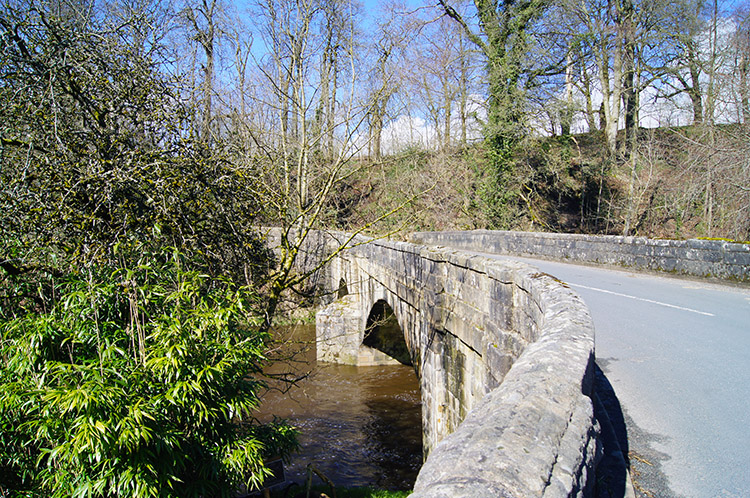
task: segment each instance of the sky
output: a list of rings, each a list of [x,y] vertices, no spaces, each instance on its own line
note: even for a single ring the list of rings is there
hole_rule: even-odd
[[[435,141],[435,132],[431,125],[422,117],[417,116],[411,117],[402,114],[396,116],[387,124],[383,134],[384,149],[389,152],[396,149],[413,145],[427,146]],[[641,94],[640,125],[646,127],[689,124],[693,117],[690,111],[686,95],[683,103],[680,96],[672,102],[655,99],[655,91],[652,87]],[[362,4],[365,16],[357,20],[359,29],[366,31],[373,28],[378,20],[384,16],[383,4],[395,0],[351,0]],[[399,0],[404,6],[404,11],[411,11],[437,4],[437,0]],[[721,2],[726,12],[742,4],[747,5],[749,0],[726,0]],[[736,110],[725,108],[722,115],[718,121],[732,121]],[[236,4],[238,11],[246,11],[252,0],[244,0]],[[574,128],[578,132],[585,131],[585,123],[581,116]],[[601,91],[598,96],[594,95],[595,107],[601,100]],[[453,126],[454,131],[459,126]],[[481,101],[481,96],[476,97]]]

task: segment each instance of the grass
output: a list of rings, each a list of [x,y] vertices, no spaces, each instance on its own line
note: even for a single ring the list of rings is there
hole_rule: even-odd
[[[406,498],[412,491],[391,491],[367,487],[356,487],[352,488],[336,488],[336,498]],[[312,487],[313,490],[324,493],[333,498],[332,494],[329,487],[324,485],[317,485]],[[294,487],[287,493],[287,497],[293,497],[305,492],[304,488]],[[271,498],[285,498],[283,489],[271,493]]]
[[[337,498],[404,498],[411,494],[411,491],[393,491],[383,490],[366,487],[364,488],[352,488],[337,490]]]

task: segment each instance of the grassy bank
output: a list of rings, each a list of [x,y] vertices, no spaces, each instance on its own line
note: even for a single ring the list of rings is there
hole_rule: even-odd
[[[710,134],[701,126],[640,130],[635,152],[623,149],[613,157],[608,153],[601,131],[565,137],[530,137],[515,149],[512,160],[511,179],[506,185],[505,204],[500,208],[491,204],[499,196],[489,188],[492,184],[491,171],[481,144],[448,155],[412,150],[385,157],[348,179],[337,194],[337,225],[345,229],[364,224],[408,201],[414,200],[379,226],[379,231],[460,230],[483,228],[597,234],[624,234],[677,239],[704,237],[746,240],[750,237],[750,172],[747,159],[750,148],[750,128],[726,125],[717,127]]]
[[[391,491],[367,487],[357,487],[353,488],[336,488],[336,498],[404,498],[411,494],[411,491]],[[305,497],[305,488],[294,487],[288,490],[277,490],[271,493],[271,498],[296,498],[299,496]],[[329,486],[313,486],[312,491],[320,493],[326,493],[330,498],[334,498]],[[314,497],[320,496],[311,492],[309,496]]]

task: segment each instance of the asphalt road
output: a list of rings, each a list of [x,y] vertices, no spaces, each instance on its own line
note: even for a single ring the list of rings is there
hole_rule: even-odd
[[[750,497],[750,289],[706,282],[515,257],[508,258],[527,262],[565,282],[581,295],[589,307],[595,324],[597,362],[612,385],[625,415],[632,476],[638,496],[665,498],[678,497],[700,498]]]

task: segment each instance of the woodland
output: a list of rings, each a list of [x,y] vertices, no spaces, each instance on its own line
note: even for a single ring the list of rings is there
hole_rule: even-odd
[[[309,231],[325,227],[392,238],[408,231],[485,228],[750,240],[750,3],[725,0],[529,0],[360,3],[354,0],[57,0],[0,0],[0,496],[58,497],[235,496],[238,490],[262,487],[269,457],[288,457],[297,446],[297,430],[282,420],[261,424],[254,416],[270,378],[265,369],[278,352],[271,329],[292,302],[310,301],[312,291],[295,263]],[[262,227],[279,227],[282,241],[278,253],[268,251]]]

